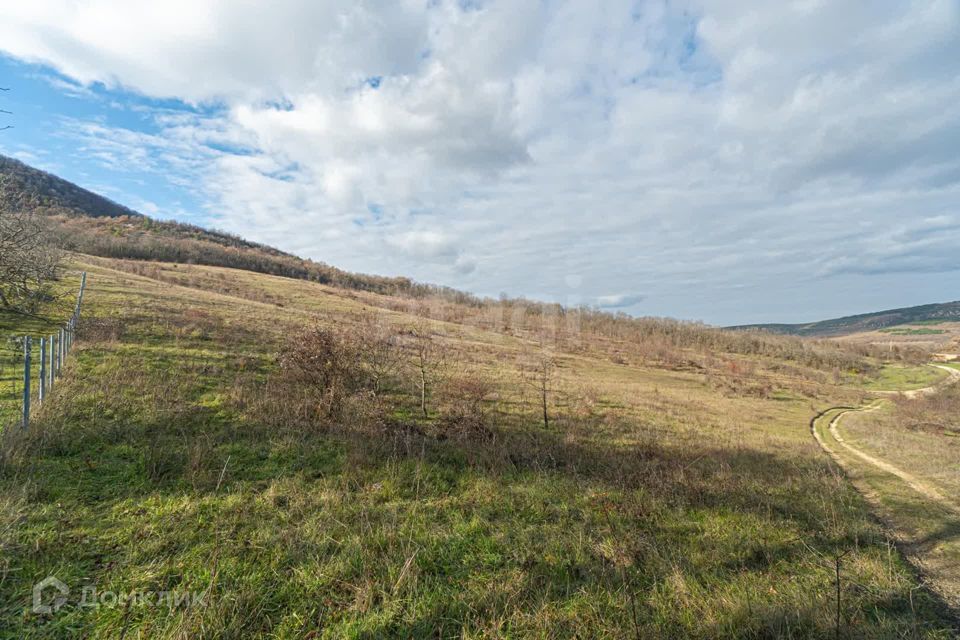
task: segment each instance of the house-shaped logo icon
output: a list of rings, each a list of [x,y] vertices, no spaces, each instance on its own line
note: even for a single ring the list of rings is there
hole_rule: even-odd
[[[49,576],[34,585],[33,590],[32,612],[39,614],[51,614],[56,612],[66,603],[70,590],[66,584],[54,576]],[[45,602],[44,593],[46,591],[48,595],[53,595],[52,602],[48,597]]]

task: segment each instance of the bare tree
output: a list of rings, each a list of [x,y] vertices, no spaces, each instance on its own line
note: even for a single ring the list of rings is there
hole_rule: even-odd
[[[375,316],[370,316],[363,319],[354,336],[357,354],[361,365],[369,379],[369,385],[375,396],[379,397],[386,383],[398,373],[403,361],[403,354],[399,347],[397,334],[390,326],[378,321]]]
[[[555,390],[555,376],[556,364],[552,353],[542,342],[538,349],[532,356],[528,356],[528,361],[523,368],[523,378],[525,383],[535,391],[542,414],[543,425],[545,429],[549,428],[550,422],[549,407],[551,397]]]
[[[413,365],[419,393],[420,409],[424,418],[429,417],[427,404],[433,388],[437,383],[446,365],[447,354],[442,344],[434,338],[428,322],[422,320],[413,330]]]
[[[19,206],[17,198],[2,198],[7,205],[0,210],[0,309],[23,313],[34,313],[39,303],[49,295],[52,281],[56,278],[61,259],[61,253],[49,245],[45,221],[24,207]],[[8,189],[6,179],[0,176],[0,191]]]

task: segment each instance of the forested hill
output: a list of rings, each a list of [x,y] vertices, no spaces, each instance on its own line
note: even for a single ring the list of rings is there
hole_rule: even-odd
[[[158,221],[52,174],[32,167],[15,159],[0,155],[0,211],[29,210],[44,216],[51,222],[51,234],[64,249],[104,257],[198,264],[228,267],[319,282],[341,287],[382,293],[420,296],[448,290],[418,283],[406,278],[392,278],[351,273],[322,263],[304,259],[268,246],[248,241],[231,234],[173,221]]]
[[[138,212],[44,171],[29,166],[17,160],[0,154],[0,205],[5,210],[12,208],[27,207],[43,213],[87,216],[92,217],[142,216]]]
[[[928,323],[950,321],[960,321],[960,301],[923,305],[855,315],[805,324],[762,324],[728,327],[737,330],[759,329],[781,334],[824,337],[844,335],[881,329],[904,324]]]

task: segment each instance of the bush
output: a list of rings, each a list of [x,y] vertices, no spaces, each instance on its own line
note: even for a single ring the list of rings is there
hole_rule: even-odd
[[[487,441],[494,439],[494,433],[488,423],[488,401],[495,391],[494,386],[490,381],[474,373],[471,377],[463,377],[447,380],[442,389],[443,402],[439,424],[441,438],[474,441],[478,440]]]
[[[357,351],[333,331],[320,327],[314,327],[298,335],[285,346],[279,357],[280,373],[284,382],[297,386],[307,401],[312,402],[320,414],[328,418],[337,418],[341,416],[345,398],[362,387],[364,377],[357,366]]]

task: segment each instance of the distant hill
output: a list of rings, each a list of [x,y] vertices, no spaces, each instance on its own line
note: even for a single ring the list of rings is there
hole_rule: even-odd
[[[805,324],[758,324],[727,327],[736,330],[765,330],[773,333],[802,336],[829,337],[871,331],[904,324],[931,323],[942,321],[960,321],[960,301],[923,305],[855,315]]]
[[[466,295],[446,288],[417,283],[407,278],[394,278],[351,273],[322,263],[304,259],[268,246],[248,241],[228,233],[172,221],[158,221],[52,174],[0,154],[0,211],[27,210],[46,216],[51,224],[51,231],[60,246],[67,250],[103,257],[197,264],[227,267],[318,282],[346,288],[389,294],[420,296],[439,293],[458,296]]]

